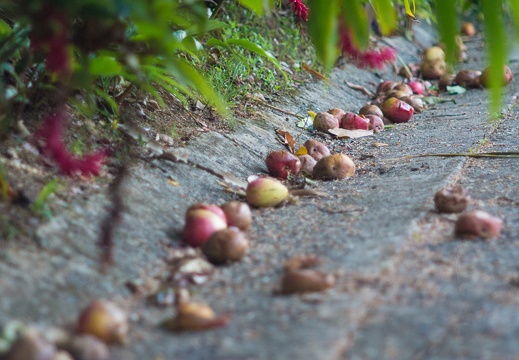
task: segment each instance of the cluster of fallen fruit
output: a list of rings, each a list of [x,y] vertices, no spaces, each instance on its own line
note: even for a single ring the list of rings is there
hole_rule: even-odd
[[[280,206],[290,195],[290,190],[278,179],[286,180],[299,174],[319,180],[338,180],[348,178],[355,174],[355,163],[346,154],[331,154],[326,145],[310,138],[296,153],[283,150],[269,152],[265,163],[271,177],[250,177],[245,192],[247,202],[231,201],[220,206],[212,204],[200,203],[190,206],[185,215],[185,224],[182,237],[185,243],[199,250],[209,261],[216,265],[239,261],[246,255],[250,245],[247,232],[252,222],[252,213],[248,204],[256,208]],[[454,75],[446,73],[445,54],[440,47],[426,49],[422,65],[411,64],[401,71],[408,79],[407,83],[402,82],[384,81],[378,86],[375,98],[360,109],[358,114],[335,108],[315,115],[313,123],[314,130],[333,133],[333,129],[384,131],[384,124],[408,122],[415,112],[421,112],[426,105],[423,95],[427,93],[426,82],[415,77],[419,71],[424,79],[439,79],[439,91],[454,84],[469,88],[488,87],[488,71],[463,70]],[[110,358],[107,344],[124,342],[129,329],[127,314],[115,304],[106,300],[95,300],[81,312],[72,331],[55,328],[40,330],[30,326],[20,333],[4,328],[0,341],[11,341],[7,352],[0,356],[1,360],[28,360],[35,359],[66,360],[77,359],[104,360]],[[488,239],[499,236],[502,226],[502,220],[480,210],[466,211],[470,198],[463,188],[454,186],[439,190],[434,197],[434,204],[438,213],[460,213],[455,225],[454,233],[456,237]],[[290,259],[286,262],[278,293],[289,294],[323,291],[333,286],[335,281],[334,276],[314,269],[321,261],[315,256],[302,255]],[[172,331],[195,330],[204,330],[225,325],[230,320],[227,315],[217,316],[209,306],[189,301],[179,296],[176,300],[176,316],[161,323],[164,327]],[[509,67],[504,67],[503,86],[513,80]]]

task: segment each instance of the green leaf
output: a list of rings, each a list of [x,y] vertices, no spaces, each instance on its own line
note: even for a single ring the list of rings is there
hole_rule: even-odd
[[[454,85],[456,86],[447,86],[446,89],[449,94],[453,95],[457,95],[462,94],[466,92],[466,88],[463,87],[458,85]]]
[[[519,36],[519,2],[515,0],[512,0],[508,1],[511,7],[512,11],[512,13],[515,25],[515,28],[517,32],[517,36]]]
[[[440,41],[445,44],[446,52],[446,60],[452,64],[456,62],[457,56],[457,50],[456,37],[459,33],[460,26],[459,21],[459,14],[457,6],[457,1],[451,0],[437,0],[436,3],[435,10],[440,37]]]
[[[113,96],[111,96],[107,93],[99,88],[95,88],[94,90],[97,96],[98,96],[104,100],[111,106],[114,112],[118,117],[119,115],[119,107]]]
[[[261,16],[264,14],[264,2],[261,0],[239,0],[239,3],[243,6],[249,9],[257,14]]]
[[[275,63],[278,63],[277,59],[269,52],[264,50],[263,48],[255,43],[245,39],[230,39],[225,42],[230,45],[236,45],[241,47],[249,51],[266,58]]]
[[[407,17],[408,16],[414,20],[416,20],[414,13],[415,11],[416,13],[416,5],[414,0],[411,0],[413,5],[413,7],[412,11],[408,0],[404,0],[404,6]],[[452,0],[453,3],[455,3],[455,0]]]
[[[492,40],[486,43],[490,69],[489,83],[490,87],[491,113],[496,113],[500,110],[501,104],[501,91],[503,84],[503,69],[505,64],[507,53],[507,40],[502,15],[502,0],[482,0],[482,7],[485,20],[485,37]]]
[[[3,36],[10,34],[12,31],[11,27],[7,24],[4,20],[0,19],[0,35]]]
[[[114,57],[106,56],[100,56],[92,59],[89,64],[89,74],[96,76],[106,76],[106,77],[119,75],[122,70],[122,65]]]
[[[308,4],[311,9],[308,24],[309,32],[318,57],[326,70],[330,70],[334,65],[338,57],[338,23],[339,5],[338,0],[331,0],[327,1],[319,0],[308,0]]]
[[[342,6],[342,13],[346,20],[345,22],[352,36],[353,42],[357,48],[362,49],[367,48],[369,40],[370,26],[368,22],[367,14],[361,1],[362,0],[341,0]]]
[[[372,0],[371,2],[377,18],[382,34],[387,36],[393,33],[397,26],[397,17],[391,0]]]
[[[32,210],[38,213],[42,213],[47,215],[50,213],[48,209],[48,205],[47,204],[49,196],[56,192],[57,188],[59,184],[57,179],[53,179],[53,180],[47,183],[40,192],[37,197],[32,206]]]
[[[185,30],[187,34],[192,36],[204,34],[208,33],[212,31],[218,30],[230,26],[226,23],[221,21],[210,19],[204,24],[206,25],[202,27],[197,24]]]

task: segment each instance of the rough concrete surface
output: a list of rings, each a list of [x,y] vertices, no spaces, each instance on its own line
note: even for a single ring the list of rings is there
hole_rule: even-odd
[[[220,204],[237,197],[224,191],[214,174],[184,163],[155,160],[134,167],[125,188],[126,211],[115,238],[115,267],[105,274],[99,273],[98,230],[110,201],[104,193],[69,205],[67,209],[37,230],[41,248],[11,242],[1,250],[0,273],[0,320],[18,319],[45,324],[71,323],[80,309],[96,296],[115,300],[132,315],[129,343],[111,349],[113,359],[519,359],[519,270],[516,260],[519,256],[519,166],[516,159],[468,159],[464,157],[420,157],[405,160],[404,156],[428,153],[460,153],[483,146],[487,151],[518,151],[519,117],[515,96],[519,87],[517,80],[506,89],[504,115],[497,124],[489,121],[486,90],[477,89],[455,96],[456,103],[438,104],[410,120],[371,138],[327,141],[332,151],[350,154],[359,168],[352,179],[319,183],[318,189],[331,194],[326,198],[302,198],[296,203],[273,209],[254,210],[250,254],[240,263],[217,268],[205,284],[191,286],[193,299],[210,305],[219,314],[231,314],[228,326],[205,332],[169,333],[156,325],[175,313],[172,307],[153,307],[141,296],[130,293],[126,284],[165,278],[161,275],[170,268],[167,261],[181,245],[180,234],[188,205],[201,201]],[[261,120],[243,119],[234,134],[206,133],[188,147],[190,161],[222,173],[227,171],[245,180],[251,174],[267,172],[263,161],[270,150],[283,148],[275,140],[275,129],[281,127],[296,136],[300,145],[313,135],[296,127],[296,119],[266,108]],[[291,112],[320,111],[335,107],[355,112],[370,99],[345,85],[346,80],[373,89],[381,77],[392,78],[392,73],[378,74],[344,64],[330,75],[334,85],[315,83],[304,87],[295,99],[275,105]],[[469,208],[481,208],[504,219],[504,231],[497,240],[462,241],[453,237],[454,216],[435,213],[432,201],[435,191],[450,183],[461,184],[469,190],[473,199]],[[335,273],[338,281],[332,289],[322,294],[282,296],[272,293],[278,285],[284,261],[297,254],[316,254],[324,260],[319,269]],[[419,61],[420,48],[399,38],[387,40],[407,62]],[[468,41],[469,61],[462,68],[483,69],[481,39]],[[517,59],[509,63],[516,78],[519,74]],[[426,46],[433,42],[424,32],[419,39]],[[385,147],[372,147],[374,141],[389,144]],[[173,179],[181,186],[172,186],[167,179]]]

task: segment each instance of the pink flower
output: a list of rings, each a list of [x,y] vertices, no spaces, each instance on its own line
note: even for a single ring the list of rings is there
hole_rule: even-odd
[[[340,43],[344,54],[357,66],[362,68],[367,67],[371,68],[382,69],[389,62],[394,62],[396,53],[394,49],[388,47],[384,47],[379,50],[371,50],[361,51],[357,49],[353,43],[349,29],[345,26],[341,24],[340,31]]]
[[[79,175],[83,175],[87,176],[94,175],[96,176],[100,174],[107,155],[105,150],[98,151],[94,153],[86,155],[81,158],[76,157],[69,153],[62,139],[63,133],[63,126],[67,116],[65,110],[62,108],[53,114],[47,115],[40,130],[36,134],[37,138],[43,141],[42,153],[49,158],[55,161],[58,167],[61,172],[70,176]]]
[[[292,10],[296,15],[298,17],[305,21],[307,21],[308,20],[309,10],[307,6],[300,0],[288,0],[288,3],[292,6]]]

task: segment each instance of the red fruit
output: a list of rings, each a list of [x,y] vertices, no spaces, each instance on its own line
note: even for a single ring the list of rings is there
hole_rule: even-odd
[[[222,208],[218,206],[213,204],[203,203],[197,203],[192,205],[187,209],[185,218],[187,219],[192,211],[201,209],[210,211],[222,218],[227,224],[227,217],[225,212]]]
[[[499,236],[502,228],[502,220],[483,211],[479,210],[475,210],[460,216],[457,221],[455,227],[455,235],[460,237],[467,238],[480,237],[486,239]]]
[[[480,84],[487,89],[490,85],[489,78],[490,80],[490,67],[486,67],[480,76],[479,80]],[[513,82],[513,75],[509,67],[505,65],[503,69],[503,77],[502,84],[500,85],[504,86],[508,85],[512,80]]]
[[[197,209],[189,212],[186,221],[183,233],[183,239],[189,246],[198,247],[204,244],[207,240],[215,231],[227,228],[227,222],[223,218],[209,210],[201,209]]]
[[[301,167],[301,163],[298,157],[291,153],[285,150],[281,150],[279,151],[274,151],[270,152],[266,159],[266,165],[270,174],[275,177],[282,179],[287,179],[289,175],[294,175],[299,173]]]
[[[369,122],[364,118],[356,114],[349,112],[347,112],[341,119],[340,127],[349,130],[358,130],[356,129],[364,130],[368,130],[369,128]]]
[[[412,81],[408,83],[409,86],[412,90],[414,94],[418,94],[421,95],[424,93],[425,89],[425,88],[422,82],[416,81]]]
[[[369,121],[369,130],[373,130],[375,134],[376,133],[380,133],[379,132],[384,130],[384,123],[382,119],[378,116],[376,115],[370,114],[365,116],[365,120]]]
[[[386,118],[395,123],[402,123],[406,122],[410,120],[414,113],[414,108],[410,105],[396,98],[391,98],[382,103],[380,107],[383,113]]]

